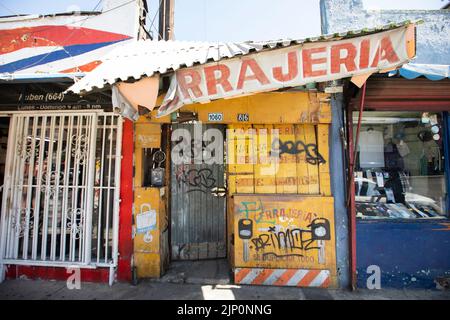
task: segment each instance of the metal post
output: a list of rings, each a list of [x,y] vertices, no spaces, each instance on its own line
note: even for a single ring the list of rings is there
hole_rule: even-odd
[[[96,148],[95,148],[97,132],[97,114],[93,114],[90,118],[91,122],[90,125],[90,135],[88,159],[89,163],[88,170],[88,181],[86,185],[86,189],[87,194],[85,206],[86,211],[85,232],[85,247],[84,245],[85,253],[84,251],[85,256],[84,263],[88,265],[91,261],[91,251],[92,229],[93,200],[94,183],[95,173],[95,156]]]
[[[47,116],[43,116],[42,118],[40,139],[39,148],[38,168],[37,183],[36,200],[34,208],[34,220],[33,227],[34,225],[33,234],[33,240],[32,259],[35,260],[37,259],[38,242],[39,235],[40,215],[40,206],[41,194],[42,180],[41,178],[43,174],[43,166],[45,146],[45,135],[47,123]]]
[[[120,188],[121,166],[121,156],[122,148],[121,150],[122,142],[122,124],[123,120],[117,116],[116,139],[116,144],[115,167],[115,185],[114,198],[113,221],[113,253],[112,253],[114,267],[118,265],[118,249],[119,227],[119,221],[120,199]]]
[[[31,153],[29,161],[28,176],[27,196],[26,203],[27,213],[25,230],[24,235],[23,254],[22,256],[24,260],[28,260],[28,254],[30,231],[30,227],[31,211],[33,210],[32,205],[33,200],[32,196],[34,187],[33,182],[34,173],[33,170],[35,163],[35,153],[34,151],[36,147],[36,138],[37,130],[38,124],[37,126],[38,118],[33,116],[33,126],[31,138]]]
[[[49,146],[48,151],[47,162],[47,166],[46,171],[43,176],[38,178],[45,180],[44,195],[44,201],[43,224],[42,232],[41,255],[41,260],[47,260],[47,247],[48,227],[49,207],[51,199],[51,179],[52,171],[53,149],[53,144],[55,128],[56,116],[52,116],[50,119]]]
[[[173,40],[174,30],[174,0],[161,0],[161,4],[159,8],[159,26],[158,33],[159,31],[158,40]]]
[[[366,88],[366,83],[364,83],[362,90],[362,95],[360,103],[359,114],[357,126],[357,130],[355,140],[355,145],[353,142],[353,111],[351,107],[347,106],[348,141],[349,163],[348,192],[347,206],[349,210],[350,231],[351,265],[351,285],[353,290],[355,290],[357,286],[357,278],[356,271],[357,273],[356,258],[356,216],[355,192],[354,183],[354,172],[356,160],[356,154],[359,138],[359,134],[362,118],[362,114],[364,109]]]
[[[69,184],[71,161],[71,151],[72,144],[73,128],[74,116],[70,115],[68,119],[67,130],[66,143],[65,161],[64,174],[64,180],[63,184],[64,186],[63,193],[62,206],[61,229],[60,259],[60,261],[65,261],[66,257],[66,239],[67,223],[69,203]]]
[[[115,278],[115,267],[112,265],[110,265],[109,270],[109,286],[111,287],[113,285]]]
[[[353,133],[353,129],[352,112],[351,108],[347,105],[347,118],[348,146],[349,167],[348,174],[348,197],[347,206],[349,214],[350,234],[350,251],[351,253],[350,258],[351,286],[352,290],[356,290],[356,215],[354,203],[355,196],[353,170],[354,156]]]

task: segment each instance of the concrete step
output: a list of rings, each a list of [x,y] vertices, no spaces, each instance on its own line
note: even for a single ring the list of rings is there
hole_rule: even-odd
[[[171,283],[175,283],[179,284],[183,283],[192,284],[219,284],[223,285],[231,283],[229,266],[226,259],[215,259],[213,260],[185,261],[176,261],[172,262],[168,270],[164,276],[158,279],[152,279],[153,282]]]

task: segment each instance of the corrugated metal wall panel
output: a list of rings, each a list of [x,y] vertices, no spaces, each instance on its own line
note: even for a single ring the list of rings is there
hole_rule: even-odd
[[[171,232],[172,260],[191,260],[221,258],[226,256],[226,250],[225,201],[225,197],[215,197],[210,190],[215,187],[221,187],[225,185],[223,164],[185,164],[177,165],[172,162],[171,187]],[[183,128],[188,130],[194,138],[194,126],[190,124],[173,124],[173,129]],[[224,125],[202,125],[202,133],[211,128],[216,128],[224,132]]]

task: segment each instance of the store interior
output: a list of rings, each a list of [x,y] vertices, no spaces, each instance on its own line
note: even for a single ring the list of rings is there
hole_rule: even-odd
[[[446,210],[446,191],[442,117],[440,113],[416,112],[389,112],[365,111],[362,116],[356,156],[356,165],[354,174],[357,218],[364,219],[432,219],[445,218]],[[355,139],[356,137],[356,123],[358,123],[358,112],[354,112],[353,117]]]

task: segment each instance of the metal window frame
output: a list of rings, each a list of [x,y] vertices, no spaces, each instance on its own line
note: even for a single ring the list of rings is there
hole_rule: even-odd
[[[10,117],[11,121],[9,131],[5,170],[5,186],[11,186],[3,189],[3,200],[1,208],[2,213],[7,211],[7,199],[15,192],[11,188],[14,182],[11,174],[23,174],[23,168],[17,171],[15,142],[20,139],[19,135],[23,135],[24,129],[28,132],[30,128],[16,128],[20,119],[27,119],[28,121],[22,120],[22,124],[26,122],[27,127],[30,123],[29,118],[37,119],[42,116],[42,123],[47,124],[47,117],[50,117],[51,135],[55,134],[54,128],[57,117],[59,117],[59,124],[66,117],[72,118],[78,116],[86,116],[85,130],[90,130],[87,164],[88,168],[85,196],[83,200],[84,206],[87,210],[83,238],[84,243],[82,248],[83,257],[77,261],[65,261],[65,257],[57,255],[56,241],[52,232],[49,256],[42,257],[47,251],[47,241],[41,241],[41,246],[46,250],[41,250],[41,260],[36,259],[37,250],[33,251],[35,259],[22,259],[27,256],[24,251],[21,260],[17,254],[12,258],[6,258],[7,244],[8,232],[11,228],[11,214],[1,214],[0,225],[0,283],[5,279],[7,265],[41,266],[52,267],[74,267],[92,269],[100,267],[109,267],[110,274],[109,279],[110,285],[114,282],[119,253],[118,248],[119,224],[121,155],[123,120],[117,113],[100,110],[78,110],[62,111],[58,110],[41,112],[25,111],[14,111],[0,112],[0,117]],[[95,186],[96,155],[97,145],[97,134],[101,129],[105,133],[107,118],[110,118],[109,131],[109,173],[114,175],[114,185],[108,178],[108,205],[112,202],[111,209],[105,215],[112,220],[112,239],[109,239],[109,229],[106,230],[108,237],[105,245],[106,249],[104,259],[100,259],[98,255],[101,249],[97,248],[97,258],[92,260],[92,222],[94,207],[94,193],[97,188],[104,188],[102,180],[99,186]],[[56,147],[56,161],[61,164],[61,144],[59,140]],[[57,205],[65,201],[57,199],[53,204],[53,213],[57,210]],[[48,219],[48,203],[44,203],[43,213]],[[104,133],[102,140],[103,145],[101,151],[103,157],[105,153],[104,147],[106,138]],[[29,210],[28,208],[26,228],[29,233]],[[108,241],[112,241],[111,251],[108,255]],[[31,205],[28,194],[33,192],[27,190],[27,204]],[[36,133],[36,121],[34,119],[32,131]],[[103,117],[103,128],[97,123]],[[58,130],[58,138],[61,138],[62,130]],[[39,168],[39,176],[43,175],[42,168]],[[114,159],[114,168],[111,167],[112,156]],[[54,223],[56,214],[52,213],[52,220]],[[67,130],[67,136],[72,131],[73,127]],[[55,225],[53,222],[51,228],[55,232]],[[41,135],[45,135],[45,130],[41,129]],[[44,196],[44,201],[48,201],[48,196]],[[98,216],[103,215],[98,208]],[[14,247],[14,252],[18,252],[18,248]],[[103,231],[99,225],[98,232]],[[69,144],[69,136],[65,141]],[[20,192],[16,200],[21,198]],[[61,211],[61,226],[63,215]],[[99,233],[96,237],[100,240]],[[41,151],[40,157],[44,156]],[[31,167],[26,170],[32,171]],[[40,182],[38,189],[42,186]],[[22,180],[22,189],[24,185]]]

